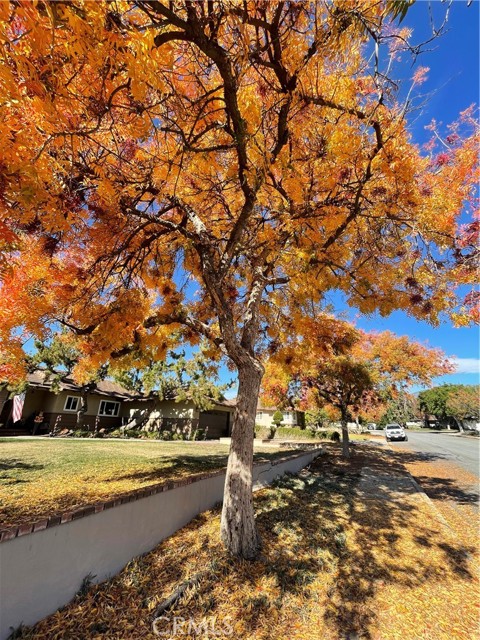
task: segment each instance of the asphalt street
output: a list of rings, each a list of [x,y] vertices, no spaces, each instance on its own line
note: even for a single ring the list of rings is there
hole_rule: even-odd
[[[449,461],[480,477],[480,438],[459,436],[455,434],[433,433],[429,432],[425,433],[410,431],[407,430],[408,442],[390,442],[392,448],[402,448],[425,454],[425,459],[432,459],[434,455],[436,459]]]

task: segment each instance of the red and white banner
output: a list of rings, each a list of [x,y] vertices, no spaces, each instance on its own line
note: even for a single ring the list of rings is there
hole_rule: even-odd
[[[12,419],[14,423],[20,420],[22,416],[22,414],[25,398],[25,393],[13,397],[13,406]]]

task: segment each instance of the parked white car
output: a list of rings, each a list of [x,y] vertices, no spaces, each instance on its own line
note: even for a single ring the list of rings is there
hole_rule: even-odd
[[[389,442],[393,440],[398,440],[407,441],[408,438],[403,427],[396,423],[386,424],[385,433],[386,441]]]

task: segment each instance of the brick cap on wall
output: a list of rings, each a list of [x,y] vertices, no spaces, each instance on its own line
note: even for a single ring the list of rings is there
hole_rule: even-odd
[[[0,543],[22,536],[27,535],[76,520],[81,518],[99,513],[107,509],[138,500],[155,494],[175,489],[210,478],[225,474],[226,468],[172,481],[151,485],[130,491],[126,493],[117,495],[106,501],[100,501],[75,509],[53,514],[49,517],[28,523],[0,529]],[[299,457],[312,450],[321,449],[321,444],[273,460],[255,463],[254,467],[267,463],[274,466],[286,461]]]

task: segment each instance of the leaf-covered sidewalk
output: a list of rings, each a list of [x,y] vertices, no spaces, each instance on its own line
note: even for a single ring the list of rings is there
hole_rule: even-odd
[[[186,621],[182,631],[187,631],[189,620],[214,626],[221,637],[243,640],[354,640],[452,640],[474,640],[478,631],[478,578],[471,555],[475,549],[459,538],[453,529],[445,525],[438,513],[416,489],[406,474],[401,455],[379,446],[357,446],[351,462],[341,460],[336,445],[299,477],[286,477],[276,486],[260,492],[255,498],[258,522],[264,542],[263,555],[253,564],[225,557],[218,539],[219,511],[205,513],[147,555],[130,563],[121,574],[100,586],[90,588],[62,610],[22,634],[25,639],[74,640],[156,638],[151,628],[157,606],[188,578],[200,572],[203,579],[164,614],[159,630],[168,632],[163,637],[199,638],[192,634],[179,634],[179,617]],[[177,637],[171,633],[175,615],[177,619]]]

